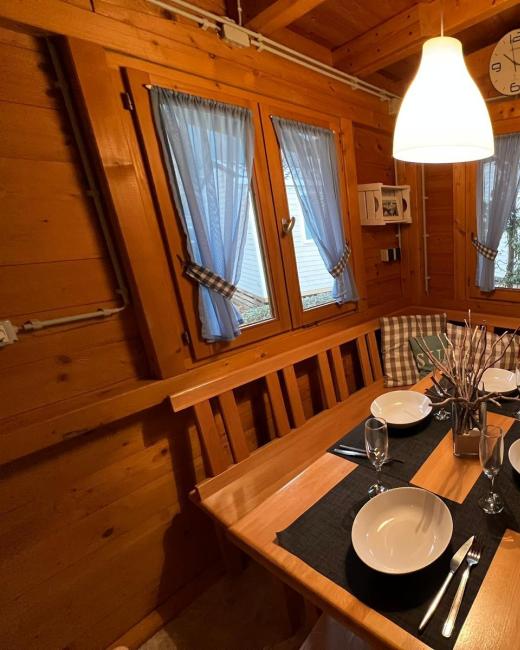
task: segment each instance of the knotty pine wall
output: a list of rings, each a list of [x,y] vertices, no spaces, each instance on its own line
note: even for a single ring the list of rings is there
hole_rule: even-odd
[[[403,298],[405,294],[402,278],[402,261],[388,262],[381,262],[380,249],[398,247],[397,226],[393,225],[380,226],[362,227],[363,250],[367,283],[368,304],[370,307]],[[380,182],[391,185],[395,184],[394,161],[392,154],[392,134],[364,127],[358,126],[354,130],[355,140],[357,175],[359,184]],[[403,255],[407,255],[409,251],[403,250]],[[403,229],[411,227],[404,225]]]
[[[198,437],[190,414],[174,415],[166,403],[80,435],[71,429],[71,438],[0,467],[0,571],[3,587],[0,596],[0,645],[10,650],[72,648],[89,650],[107,647],[161,604],[163,617],[168,618],[219,574],[217,547],[209,521],[188,502],[187,493],[205,474]],[[175,22],[141,0],[53,0],[17,5],[32,26],[0,22],[0,173],[2,235],[0,239],[0,319],[7,318],[18,324],[30,318],[49,318],[118,305],[113,274],[85,185],[65,111],[54,87],[54,79],[41,30],[61,33],[60,16],[73,6],[75,21],[63,20],[64,33],[72,25],[76,35],[97,39],[103,30],[82,25],[93,12],[110,20],[103,25],[130,25],[142,31],[144,55],[130,59],[135,68],[155,51],[150,42],[177,34]],[[133,306],[120,315],[101,321],[20,335],[20,343],[0,350],[0,435],[16,436],[25,424],[80,405],[91,404],[113,391],[122,391],[153,377]],[[377,127],[356,127],[356,154],[361,182],[392,179],[388,137]],[[370,307],[382,306],[403,293],[388,269],[377,264],[376,247],[394,245],[393,233],[385,228],[379,233],[362,233],[366,251]],[[256,383],[237,391],[238,405],[251,450],[274,435],[271,410],[262,384]],[[307,417],[323,409],[315,365],[308,362],[295,366]],[[189,62],[188,47],[199,57],[209,36],[194,29],[179,36],[181,59]],[[342,349],[350,390],[360,385],[360,367],[351,344]],[[268,87],[274,71],[249,73],[247,56],[239,61],[246,80]],[[327,83],[310,78],[314,95],[330,92],[330,102],[337,107],[342,95]],[[223,2],[208,0],[199,4],[217,13],[224,13]],[[288,88],[294,72],[275,62]],[[345,104],[345,111],[366,116],[367,109]],[[304,73],[300,73],[298,102],[305,99]],[[120,53],[110,53],[115,76]],[[383,150],[385,163],[378,167]],[[374,121],[385,120],[374,113]]]

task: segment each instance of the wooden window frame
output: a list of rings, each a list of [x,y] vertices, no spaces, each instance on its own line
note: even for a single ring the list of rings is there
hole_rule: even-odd
[[[340,193],[340,205],[345,236],[354,248],[351,226],[351,208],[347,188],[347,172],[343,154],[342,125],[342,118],[300,108],[293,109],[282,103],[270,102],[261,104],[260,109],[271,182],[272,192],[277,220],[277,227],[282,251],[287,289],[293,326],[295,328],[313,324],[324,320],[358,311],[359,307],[357,301],[350,301],[342,305],[331,303],[311,309],[304,310],[301,298],[295,251],[292,238],[283,232],[283,222],[289,218],[289,212],[280,149],[271,118],[272,115],[283,118],[307,123],[316,126],[329,129],[333,132],[336,145],[338,168],[338,181]],[[350,260],[353,265],[354,276],[356,269],[353,250]]]
[[[127,68],[125,74],[135,107],[135,121],[143,147],[143,156],[146,161],[164,234],[169,248],[170,263],[180,298],[192,352],[195,359],[204,359],[281,333],[291,328],[291,319],[283,280],[284,274],[278,237],[276,232],[272,198],[269,191],[270,183],[262,135],[262,129],[258,103],[242,95],[211,87],[183,82],[178,83],[171,78]],[[251,110],[255,135],[255,153],[253,175],[253,187],[259,239],[261,240],[264,257],[264,265],[273,315],[272,320],[245,327],[240,336],[231,341],[209,343],[202,338],[200,320],[198,314],[198,287],[184,275],[182,262],[187,256],[184,230],[175,206],[154,125],[147,85],[155,85],[222,102],[245,107]]]
[[[478,162],[465,163],[465,176],[466,198],[465,213],[466,261],[467,298],[481,300],[492,301],[496,303],[520,303],[520,289],[497,288],[490,292],[483,291],[475,285],[477,258],[477,252],[472,244],[471,235],[477,233],[477,217],[476,213],[477,203],[477,188]],[[505,135],[518,132],[518,125],[516,120],[504,120],[494,124],[494,135]]]

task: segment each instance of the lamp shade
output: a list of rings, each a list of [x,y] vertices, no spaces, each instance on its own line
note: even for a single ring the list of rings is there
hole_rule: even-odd
[[[417,73],[402,101],[394,130],[393,156],[399,160],[422,163],[454,163],[481,159],[494,155],[493,133],[489,114],[484,99],[468,71],[463,57],[462,44],[458,39],[447,37],[437,37],[424,42],[420,65]]]

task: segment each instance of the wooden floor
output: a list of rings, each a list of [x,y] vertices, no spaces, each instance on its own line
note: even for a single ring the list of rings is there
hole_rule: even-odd
[[[240,576],[225,576],[206,591],[178,616],[141,646],[140,650],[295,650],[301,646],[305,636],[304,630],[290,637],[285,622],[280,614],[280,609],[273,601],[272,581],[268,574],[258,565],[251,562]]]

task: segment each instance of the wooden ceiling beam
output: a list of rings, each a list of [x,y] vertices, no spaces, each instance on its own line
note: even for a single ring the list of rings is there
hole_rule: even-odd
[[[422,2],[393,17],[371,30],[349,41],[333,51],[333,61],[335,66],[351,74],[361,76],[368,75],[386,67],[418,51],[426,39],[439,34],[440,26],[441,6],[443,6],[444,22],[444,31],[446,35],[455,34],[463,30],[511,8],[518,4],[518,0],[443,0],[434,0],[430,2]]]
[[[286,27],[324,2],[326,0],[277,0],[252,18],[245,26],[250,29],[261,33],[266,36],[269,36],[275,32]]]

